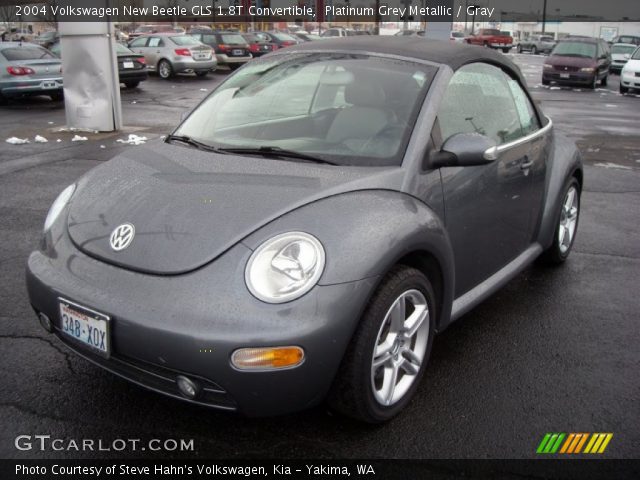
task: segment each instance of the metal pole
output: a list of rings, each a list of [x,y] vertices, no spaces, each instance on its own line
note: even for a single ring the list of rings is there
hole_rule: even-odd
[[[543,0],[543,4],[542,23],[542,34],[546,33],[545,32],[546,16],[547,3],[547,0]]]

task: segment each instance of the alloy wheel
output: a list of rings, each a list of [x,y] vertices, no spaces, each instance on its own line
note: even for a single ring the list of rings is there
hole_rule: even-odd
[[[563,202],[560,219],[558,235],[558,243],[561,253],[564,254],[568,251],[571,246],[575,234],[579,211],[579,204],[578,193],[575,187],[571,186],[568,191]]]
[[[418,290],[408,290],[400,295],[394,302],[386,314],[377,335],[371,365],[371,384],[375,400],[381,405],[390,406],[402,399],[416,379],[425,358],[430,332],[429,310],[427,301],[424,295]]]

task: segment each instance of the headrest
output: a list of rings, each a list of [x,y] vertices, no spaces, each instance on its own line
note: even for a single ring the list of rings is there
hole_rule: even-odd
[[[353,105],[363,107],[373,107],[375,108],[384,105],[386,96],[382,87],[378,84],[370,82],[359,82],[357,81],[346,86],[345,91],[345,101]]]

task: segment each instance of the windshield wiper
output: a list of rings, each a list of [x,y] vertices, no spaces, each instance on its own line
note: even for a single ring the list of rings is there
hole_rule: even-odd
[[[216,147],[200,142],[188,136],[182,135],[169,135],[166,139],[167,142],[171,142],[176,141],[189,145],[202,150],[216,152],[221,154],[221,150]]]
[[[292,150],[283,149],[276,146],[262,146],[257,148],[245,147],[218,148],[218,150],[225,153],[244,154],[253,154],[268,157],[293,158],[312,162],[333,165],[337,165],[337,164],[328,160]]]

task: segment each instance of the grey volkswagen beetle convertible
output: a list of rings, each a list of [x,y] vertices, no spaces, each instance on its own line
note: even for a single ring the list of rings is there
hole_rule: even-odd
[[[326,399],[333,409],[366,422],[387,421],[408,404],[423,376],[435,336],[541,256],[551,263],[561,263],[569,256],[576,232],[584,172],[575,145],[557,132],[530,97],[518,68],[503,56],[488,49],[409,38],[357,37],[298,45],[251,62],[221,83],[165,140],[130,149],[87,173],[58,196],[47,215],[41,247],[30,255],[27,268],[28,295],[42,325],[82,357],[141,386],[191,403],[255,415],[275,415],[311,407]]]

